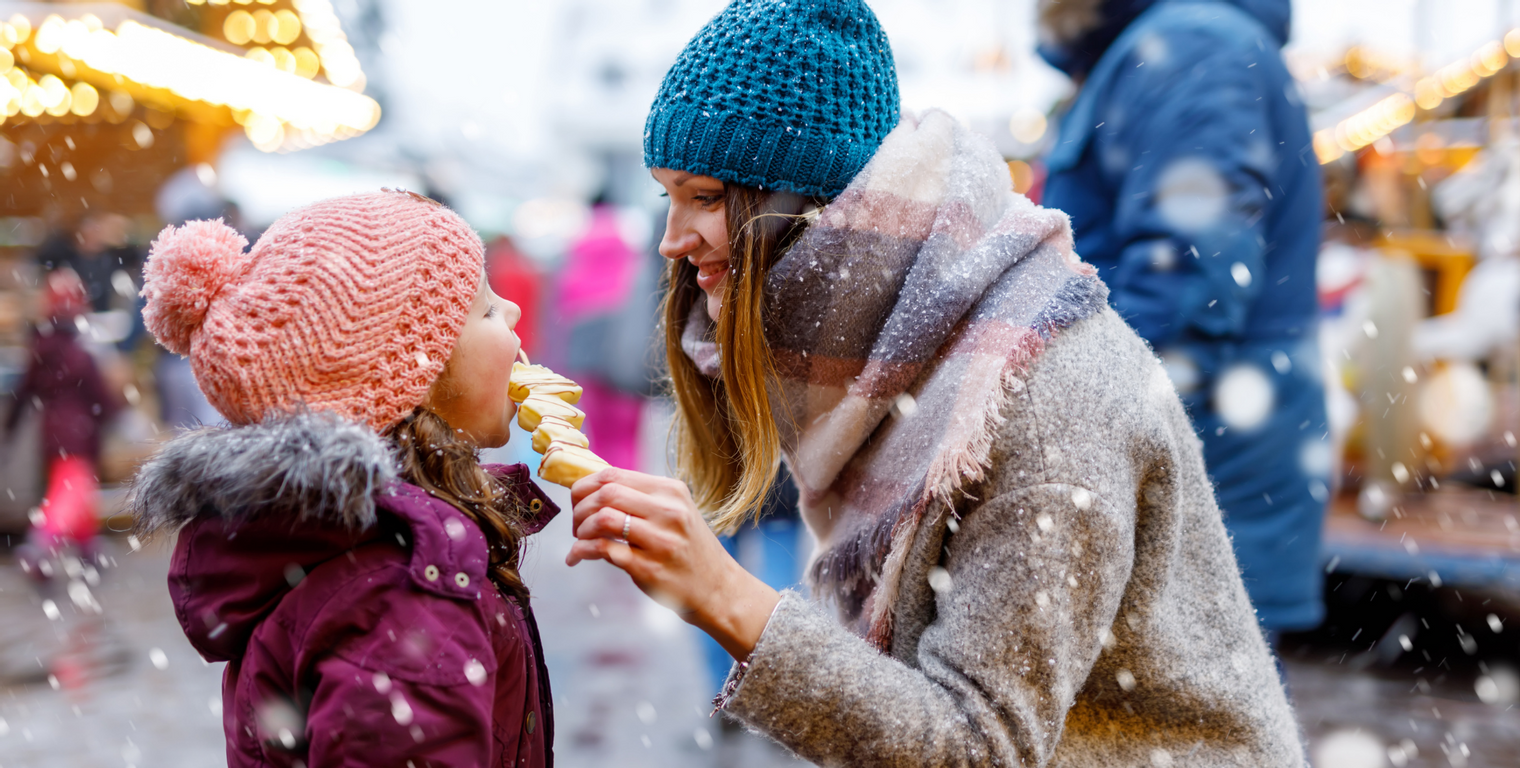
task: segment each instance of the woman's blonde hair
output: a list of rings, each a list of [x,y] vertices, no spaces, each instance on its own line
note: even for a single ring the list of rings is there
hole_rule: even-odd
[[[705,378],[683,350],[681,341],[692,306],[703,298],[696,280],[698,269],[685,259],[672,259],[667,276],[668,285],[662,310],[671,389],[677,406],[672,431],[677,473],[691,486],[698,505],[716,531],[729,534],[760,510],[777,472],[781,456],[779,435],[767,392],[777,373],[765,334],[765,281],[767,272],[804,229],[809,217],[801,213],[807,206],[820,207],[824,201],[726,183],[724,201],[730,252],[730,271],[714,335],[720,354],[720,376],[716,379]]]

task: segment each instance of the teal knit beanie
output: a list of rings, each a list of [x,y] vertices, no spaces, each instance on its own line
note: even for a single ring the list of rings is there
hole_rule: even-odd
[[[889,42],[873,13],[862,0],[734,0],[689,42],[663,81],[645,124],[644,157],[646,167],[680,170],[746,186],[824,197],[837,196],[874,154],[887,134],[898,124],[900,114],[898,84]]]

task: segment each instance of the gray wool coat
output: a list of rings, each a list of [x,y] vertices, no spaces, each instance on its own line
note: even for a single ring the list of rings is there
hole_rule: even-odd
[[[881,654],[824,610],[793,592],[785,592],[725,706],[727,712],[815,763],[826,766],[1305,766],[1300,734],[1248,600],[1201,456],[1200,444],[1166,374],[1150,348],[1110,309],[1061,332],[1015,387],[985,481],[957,509],[931,508],[915,533],[893,609],[895,628],[890,655]]]

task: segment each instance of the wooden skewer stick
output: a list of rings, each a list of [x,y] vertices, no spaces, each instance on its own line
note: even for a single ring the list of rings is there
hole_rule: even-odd
[[[521,346],[519,349],[518,356],[525,365],[531,365],[528,357],[524,349]]]

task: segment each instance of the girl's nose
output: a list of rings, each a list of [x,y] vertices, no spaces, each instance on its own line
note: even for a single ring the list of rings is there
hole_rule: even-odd
[[[514,328],[521,318],[522,314],[521,308],[514,302],[504,300],[504,308],[505,318],[510,328]]]

